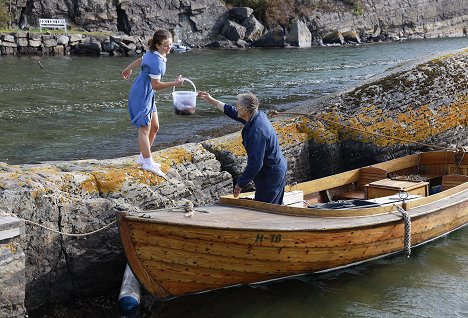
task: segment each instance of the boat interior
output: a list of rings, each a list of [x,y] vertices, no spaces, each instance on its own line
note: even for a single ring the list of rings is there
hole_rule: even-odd
[[[284,198],[284,205],[293,208],[306,208],[316,210],[344,210],[370,208],[399,204],[407,209],[412,205],[408,203],[412,201],[424,204],[468,188],[468,155],[464,152],[438,151],[436,152],[425,152],[396,159],[314,180],[287,186]],[[231,194],[220,198],[220,204],[254,207],[256,206],[242,201],[253,201],[254,193],[241,194],[241,200],[235,200]],[[292,210],[287,211],[283,209],[288,215]],[[293,212],[297,214],[301,212]]]

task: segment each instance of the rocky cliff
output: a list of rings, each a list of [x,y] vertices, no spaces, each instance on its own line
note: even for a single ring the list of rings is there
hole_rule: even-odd
[[[37,28],[39,18],[66,18],[74,28],[89,31],[109,31],[115,33],[120,31],[129,35],[150,36],[156,28],[162,27],[172,30],[176,38],[194,46],[199,45],[204,46],[215,40],[227,40],[224,30],[240,25],[247,30],[252,25],[263,34],[270,31],[254,25],[259,18],[259,13],[253,12],[256,20],[239,21],[239,16],[229,11],[221,0],[178,0],[156,1],[142,0],[130,1],[118,0],[114,1],[104,0],[89,1],[73,0],[25,0],[10,3],[9,9],[13,18],[12,25],[23,29],[28,27]],[[331,36],[330,43],[338,43],[366,41],[377,41],[389,39],[462,36],[467,35],[468,21],[468,3],[464,0],[417,0],[413,1],[399,0],[356,0],[352,1],[336,0],[310,0],[305,6],[302,0],[301,11],[293,10],[296,17],[286,16],[289,20],[302,22],[310,34],[310,40],[317,44]],[[288,32],[295,29],[294,25],[281,25],[280,37],[286,37]],[[246,37],[241,39],[248,42],[254,40]],[[245,30],[240,28],[241,32],[245,37]],[[295,6],[300,6],[297,0]]]
[[[62,301],[99,294],[106,290],[118,290],[125,264],[115,221],[119,211],[173,208],[174,213],[182,213],[181,204],[186,200],[192,201],[196,206],[216,202],[218,196],[231,192],[233,181],[246,165],[246,154],[241,145],[240,132],[199,143],[191,143],[158,151],[152,155],[169,177],[165,180],[141,169],[135,162],[136,156],[109,160],[85,160],[69,162],[50,162],[32,165],[8,165],[0,162],[0,209],[26,220],[26,232],[22,248],[26,256],[26,308],[33,308],[45,303]],[[422,150],[468,145],[467,119],[468,109],[468,49],[401,66],[346,91],[329,96],[294,110],[295,114],[276,117],[273,122],[288,164],[287,180],[289,184]]]

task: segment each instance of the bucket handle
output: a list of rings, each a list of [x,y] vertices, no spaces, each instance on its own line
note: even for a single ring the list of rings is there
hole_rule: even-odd
[[[189,82],[193,87],[195,92],[197,92],[195,85],[190,79],[186,78],[182,78],[184,82],[185,81]],[[175,85],[173,88],[173,92],[175,92]]]

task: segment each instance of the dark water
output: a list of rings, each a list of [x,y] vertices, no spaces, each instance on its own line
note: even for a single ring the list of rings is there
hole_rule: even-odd
[[[128,58],[110,57],[77,57],[0,56],[0,160],[11,164],[44,161],[95,158],[99,159],[119,157],[139,153],[136,141],[136,131],[129,123],[126,105],[126,100],[134,75],[129,82],[120,77],[120,71],[134,59]],[[208,90],[213,96],[228,102],[234,102],[238,93],[250,91],[258,95],[264,108],[284,109],[342,89],[368,78],[402,62],[443,51],[468,47],[468,38],[455,38],[355,46],[296,49],[199,50],[169,55],[166,75],[163,80],[170,81],[180,74],[192,80],[199,90]],[[161,128],[156,140],[155,148],[160,148],[175,142],[198,141],[223,132],[224,127],[233,122],[199,99],[196,114],[191,116],[176,116],[173,111],[171,89],[158,94],[158,106]],[[185,84],[177,90],[192,90],[191,85]]]
[[[307,276],[254,286],[238,287],[156,303],[147,294],[143,299],[143,305],[136,317],[269,317],[468,317],[468,229],[465,228],[414,250],[411,259],[398,256],[331,273]],[[131,83],[120,78],[120,71],[133,60],[129,58],[63,57],[25,57],[0,56],[0,160],[11,164],[55,160],[66,160],[86,158],[113,158],[137,153],[135,129],[129,124],[126,106],[126,99]],[[219,99],[233,102],[237,93],[251,91],[259,96],[265,109],[284,109],[345,88],[364,80],[402,62],[443,51],[468,47],[468,38],[457,38],[355,46],[301,49],[197,50],[187,53],[169,55],[166,80],[172,80],[178,73],[190,78],[196,85],[198,90],[206,90]],[[216,110],[198,99],[196,115],[190,116],[176,116],[173,111],[171,89],[157,96],[161,127],[156,142],[159,147],[176,142],[195,141],[220,132],[231,122]],[[50,307],[30,313],[30,317],[120,317],[115,295],[87,300],[76,300],[76,303]],[[183,90],[191,90],[190,85],[184,86]],[[45,67],[40,68],[38,61]]]

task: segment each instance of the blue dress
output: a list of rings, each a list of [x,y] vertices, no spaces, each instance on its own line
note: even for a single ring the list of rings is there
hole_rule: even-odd
[[[248,156],[247,165],[242,175],[238,178],[237,183],[241,188],[245,187],[252,179],[256,187],[255,200],[275,204],[282,204],[283,200],[286,181],[287,163],[283,155],[274,129],[267,117],[263,112],[259,111],[251,118],[249,122],[237,117],[238,113],[235,107],[231,105],[224,104],[224,113],[229,117],[244,124],[242,131],[242,142]]]
[[[133,125],[138,128],[142,126],[148,126],[151,120],[152,113],[157,111],[155,101],[154,91],[151,85],[151,79],[161,79],[166,70],[166,58],[156,51],[154,52],[148,51],[142,56],[141,71],[139,75],[135,80],[130,90],[128,101],[128,109],[131,121]]]

